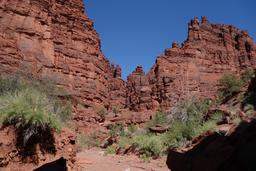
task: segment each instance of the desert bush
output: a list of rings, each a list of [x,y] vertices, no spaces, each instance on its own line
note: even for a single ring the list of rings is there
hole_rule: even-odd
[[[162,153],[165,148],[164,149],[164,145],[159,137],[155,135],[139,135],[141,136],[136,136],[132,138],[132,145],[137,148],[140,152],[148,157],[157,157],[161,156]]]
[[[116,147],[113,145],[109,146],[106,148],[106,154],[115,154],[116,152]]]
[[[97,138],[96,133],[93,133],[88,135],[80,134],[77,136],[77,142],[79,150],[86,149],[84,148],[98,147],[100,146],[100,142]]]
[[[217,122],[209,120],[211,121],[207,121],[200,124],[194,121],[186,121],[188,122],[177,121],[173,122],[168,132],[162,136],[162,140],[166,147],[176,148],[184,145],[191,140],[196,137],[210,130],[213,131],[214,131],[216,126],[216,123]]]
[[[194,129],[194,133],[193,137],[197,137],[202,134],[208,131],[214,132],[215,130],[216,132],[216,125],[217,127],[216,122],[215,120],[209,120],[205,122]]]
[[[179,102],[172,110],[169,115],[170,122],[170,126],[168,132],[162,137],[163,139],[164,144],[169,147],[177,147],[182,146],[185,142],[189,141],[200,134],[207,131],[213,127],[210,127],[210,123],[206,123],[205,118],[206,114],[210,107],[210,102],[209,104],[208,100],[202,99],[198,99],[193,97],[183,101]]]
[[[242,73],[241,76],[241,80],[245,83],[250,82],[248,81],[252,81],[250,80],[255,77],[255,71],[252,69],[248,69]]]
[[[192,124],[188,124],[180,121],[176,121],[171,124],[171,125],[168,132],[162,137],[162,141],[164,142],[165,146],[170,147],[178,147],[186,141],[191,139],[193,135],[193,133]]]
[[[146,126],[148,127],[152,127],[158,125],[162,125],[167,124],[167,117],[166,113],[158,111],[157,113],[156,111],[156,113],[149,122],[147,122]]]
[[[219,81],[219,88],[218,90],[220,98],[224,100],[234,95],[240,91],[243,85],[243,81],[237,76],[230,74],[225,74]]]
[[[118,142],[118,146],[119,148],[124,149],[131,145],[132,145],[132,138],[127,136],[121,136]]]
[[[191,98],[177,104],[173,109],[173,111],[168,114],[161,112],[157,112],[152,119],[145,124],[146,128],[144,129],[134,129],[135,125],[130,125],[127,129],[127,133],[124,129],[122,125],[113,125],[110,131],[110,135],[113,136],[119,137],[116,144],[118,148],[124,149],[131,146],[140,152],[140,157],[145,161],[149,161],[151,157],[155,158],[164,155],[169,147],[174,148],[183,146],[190,142],[193,138],[198,136],[201,134],[210,130],[214,131],[215,129],[218,118],[217,116],[209,119],[211,120],[206,121],[206,115],[211,105],[207,100],[199,99],[195,98]],[[169,129],[166,133],[162,134],[153,134],[149,132],[148,127],[154,126],[158,124],[163,125],[169,125]],[[114,147],[109,147],[112,151]]]
[[[171,120],[179,120],[183,122],[191,121],[193,120],[200,123],[201,122],[202,122],[206,114],[210,107],[210,104],[208,100],[202,99],[198,99],[194,97],[188,99],[187,100],[181,101],[174,107],[172,109],[170,113],[169,114]]]
[[[121,124],[113,124],[115,125],[111,125],[110,129],[109,134],[111,137],[121,136],[125,136],[126,134],[125,133],[124,126]]]
[[[22,80],[15,76],[8,76],[10,77],[5,76],[1,75],[3,76],[0,76],[0,96],[6,93],[12,93],[16,91],[17,90],[23,89],[25,87],[25,83],[23,82],[22,81]]]
[[[222,111],[218,111],[214,112],[210,117],[210,121],[211,120],[218,122],[222,121],[224,119],[225,115],[226,114]]]
[[[19,132],[22,136],[23,145],[26,146],[27,142],[32,138],[42,134],[44,131],[55,130],[60,131],[62,124],[70,118],[71,110],[71,104],[67,101],[61,100],[53,93],[54,89],[49,90],[44,84],[40,84],[40,80],[33,80],[32,77],[28,79],[25,77],[19,77],[15,76],[6,76],[0,78],[0,120],[3,125],[14,125]]]
[[[119,112],[120,114],[120,107],[116,106],[113,106],[112,109],[112,111],[116,116]]]
[[[135,133],[138,129],[136,125],[135,124],[131,124],[129,125],[128,125],[127,129],[130,134],[131,134]]]

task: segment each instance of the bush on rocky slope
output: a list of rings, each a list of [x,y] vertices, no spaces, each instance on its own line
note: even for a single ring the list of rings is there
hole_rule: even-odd
[[[171,119],[169,131],[165,134],[164,139],[166,146],[171,147],[179,147],[183,145],[188,141],[189,141],[195,137],[209,130],[214,129],[214,128],[216,124],[213,120],[205,120],[205,117],[210,107],[209,101],[205,100],[193,98],[189,99],[184,101],[182,101],[175,106],[170,113]]]
[[[172,112],[168,113],[158,112],[154,115],[152,119],[145,124],[146,128],[138,128],[131,133],[129,128],[126,129],[121,126],[116,125],[111,128],[110,132],[110,136],[114,136],[117,140],[116,144],[112,144],[108,149],[109,150],[126,151],[129,149],[133,149],[138,154],[146,161],[152,157],[155,158],[164,155],[169,147],[175,148],[184,146],[195,137],[199,136],[201,134],[210,130],[214,130],[217,120],[216,118],[208,120],[205,120],[205,117],[209,109],[210,105],[207,100],[202,100],[194,98],[190,98],[188,100],[180,102],[177,106],[173,108]],[[149,128],[157,125],[160,126],[167,126],[169,127],[168,131],[162,134],[151,133]]]
[[[70,118],[71,108],[69,101],[65,100],[61,100],[58,96],[62,90],[57,89],[51,84],[46,82],[50,81],[38,80],[30,75],[15,75],[11,76],[2,76],[0,79],[0,122],[3,126],[14,125],[17,131],[17,140],[21,141],[23,142],[16,142],[25,147],[29,141],[38,140],[44,133],[49,134],[49,131],[54,130],[60,130],[62,123],[66,121]]]
[[[230,74],[225,74],[219,81],[219,88],[218,90],[220,98],[225,101],[228,97],[229,98],[240,91],[243,85],[243,82],[240,77]]]

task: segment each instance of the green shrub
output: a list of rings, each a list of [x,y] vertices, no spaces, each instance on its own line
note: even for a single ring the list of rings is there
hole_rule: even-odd
[[[187,124],[180,121],[176,121],[171,124],[171,125],[168,132],[162,137],[162,139],[164,143],[167,147],[178,147],[183,143],[188,140],[192,138],[193,134],[193,129],[191,129],[191,124]]]
[[[135,124],[131,124],[127,126],[129,127],[127,128],[129,133],[133,134],[134,133],[136,132],[138,128],[137,127]]]
[[[124,128],[122,124],[113,124],[115,125],[111,125],[109,135],[112,137],[121,136],[125,136],[125,133]]]
[[[220,98],[225,100],[225,99],[230,97],[239,92],[240,92],[241,89],[243,85],[243,81],[237,76],[230,74],[225,74],[219,81],[219,88],[218,90]]]
[[[246,83],[250,81],[251,81],[251,79],[255,77],[255,71],[252,69],[247,69],[246,71],[241,74],[241,78],[244,83]]]
[[[185,145],[195,137],[201,134],[210,130],[214,130],[216,125],[216,121],[214,120],[205,121],[205,117],[210,106],[209,101],[193,98],[190,99],[182,102],[175,107],[175,111],[169,114],[169,116],[162,112],[156,113],[154,117],[147,123],[146,122],[146,127],[154,126],[158,124],[165,125],[169,125],[169,129],[166,133],[158,135],[159,134],[152,134],[148,132],[148,129],[139,129],[136,131],[134,130],[135,125],[128,126],[128,133],[126,133],[121,125],[113,125],[110,132],[110,136],[119,136],[117,146],[123,149],[131,146],[136,149],[140,151],[140,156],[143,160],[148,161],[152,157],[157,157],[161,156],[166,153],[169,147],[180,147]],[[177,117],[180,113],[185,114],[181,117]],[[175,117],[171,117],[170,118],[171,114],[177,115]],[[133,135],[129,133],[135,132]]]
[[[224,119],[225,115],[226,114],[222,111],[217,111],[210,116],[210,120],[212,120],[218,122],[222,121]]]
[[[170,147],[174,148],[183,146],[190,142],[193,138],[198,136],[201,134],[210,130],[215,131],[216,123],[220,116],[215,115],[206,122],[205,117],[210,107],[210,104],[207,100],[192,98],[181,102],[175,106],[173,111],[168,115],[162,112],[157,112],[151,120],[146,123],[146,127],[154,126],[158,124],[163,125],[169,125],[169,129],[166,133],[162,134],[150,134],[148,129],[138,129],[133,125],[129,125],[127,129],[128,134],[124,130],[122,125],[112,125],[109,135],[119,137],[118,140],[117,146],[122,149],[126,148],[130,146],[140,151],[140,156],[144,161],[148,161],[152,157],[157,157],[161,156],[166,153],[168,148]],[[109,151],[113,151],[113,147],[111,146]]]
[[[166,124],[167,122],[167,117],[166,113],[162,112],[156,112],[156,113],[153,117],[149,122],[147,122],[146,126],[149,127],[153,127],[159,124],[160,125]]]
[[[61,100],[53,93],[54,89],[49,90],[49,89],[44,87],[47,85],[41,84],[41,80],[36,80],[28,79],[25,77],[18,77],[12,76],[8,77],[0,77],[0,120],[2,125],[14,125],[21,135],[17,136],[23,136],[23,144],[25,147],[30,138],[39,135],[41,135],[44,131],[55,130],[59,131],[63,123],[69,120],[71,112],[71,104],[67,101]]]
[[[119,112],[120,114],[120,108],[117,106],[113,106],[112,109],[112,111],[116,116]]]
[[[116,147],[113,145],[109,146],[106,148],[106,154],[115,154],[116,152]]]
[[[10,124],[14,125],[18,129],[26,128],[27,135],[25,136],[24,145],[32,135],[38,133],[39,128],[46,129],[47,127],[55,129],[60,131],[60,122],[58,121],[58,117],[54,112],[54,106],[49,100],[46,95],[36,90],[29,89],[25,89],[11,94],[7,94],[1,97],[0,102],[1,106],[0,111],[0,115],[1,121],[5,124]]]
[[[0,76],[0,96],[1,96],[7,93],[12,93],[16,91],[16,90],[20,90],[24,88],[25,86],[26,88],[25,82],[20,79],[16,76]]]
[[[100,142],[101,141],[97,140],[97,137],[95,133],[93,133],[89,135],[85,135],[81,134],[77,136],[77,143],[80,150],[87,148],[95,147],[99,147],[100,146]]]
[[[212,128],[208,122],[206,125],[205,118],[206,114],[210,107],[210,105],[208,101],[203,99],[198,99],[193,97],[187,100],[179,102],[173,109],[170,114],[172,116],[170,126],[168,132],[162,137],[163,139],[164,144],[169,147],[177,147],[181,146],[188,141],[189,141],[200,134],[207,131]]]
[[[162,140],[165,145],[165,146],[175,148],[183,146],[187,142],[200,135],[210,130],[214,131],[216,126],[216,122],[214,121],[207,121],[203,123],[200,124],[194,121],[180,122],[182,121],[177,121],[173,122],[167,133],[163,135]]]
[[[199,123],[203,122],[204,117],[210,107],[208,100],[202,99],[198,99],[194,97],[193,97],[186,100],[180,102],[174,107],[170,113],[170,115],[173,117],[170,119],[175,120],[179,120],[183,122],[191,121],[195,121]]]
[[[125,136],[121,136],[118,142],[118,147],[121,147],[119,148],[124,149],[131,145],[132,145],[132,139],[129,137]]]
[[[137,136],[133,137],[132,142],[133,146],[140,150],[142,154],[147,155],[145,156],[150,157],[152,156],[157,157],[161,156],[162,152],[165,150],[164,145],[159,137],[155,135],[139,135],[141,136]]]
[[[217,127],[216,122],[217,121],[212,120],[208,120],[210,121],[207,121],[195,128],[197,129],[194,129],[194,133],[193,137],[197,137],[204,133],[208,131],[212,131],[212,132],[216,131],[216,125]]]

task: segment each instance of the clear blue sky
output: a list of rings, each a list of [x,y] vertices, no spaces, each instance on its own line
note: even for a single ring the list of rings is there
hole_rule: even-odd
[[[101,38],[102,49],[104,54],[112,63],[121,65],[123,77],[124,79],[134,70],[137,65],[142,65],[147,73],[154,63],[157,56],[163,53],[164,49],[170,47],[172,42],[174,40],[180,43],[186,39],[187,33],[187,22],[196,16],[199,17],[206,15],[211,23],[216,23],[231,24],[241,29],[247,30],[252,37],[256,40],[256,0],[84,0],[86,5],[86,12],[94,22],[95,27]]]

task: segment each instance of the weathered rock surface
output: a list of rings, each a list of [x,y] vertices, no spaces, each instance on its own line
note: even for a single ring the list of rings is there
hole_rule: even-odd
[[[192,20],[188,25],[188,35],[187,39],[179,49],[178,43],[173,43],[171,48],[166,49],[163,55],[158,57],[155,64],[147,76],[150,88],[152,92],[151,97],[159,103],[162,107],[167,108],[174,105],[178,101],[189,97],[190,96],[200,96],[208,98],[213,98],[216,96],[216,92],[218,85],[218,81],[223,74],[227,73],[240,74],[243,70],[256,67],[256,46],[251,37],[249,37],[248,33],[240,30],[230,25],[214,24],[209,23],[206,17],[203,17],[201,22],[196,18]],[[147,95],[143,97],[149,97]]]
[[[115,65],[117,66],[111,65],[111,71],[112,75],[110,80],[109,83],[109,93],[110,107],[117,107],[122,108],[126,106],[126,82],[122,79],[121,74],[121,69],[120,65]]]
[[[75,97],[87,105],[109,105],[109,81],[112,77],[109,63],[102,53],[100,47],[100,41],[98,35],[93,27],[93,23],[84,13],[83,0],[2,0],[0,2],[0,68],[1,72],[10,72],[24,65],[29,66],[34,73],[39,73],[54,78],[59,86],[62,86],[70,90]]]
[[[127,83],[121,77],[121,69],[119,65],[111,65],[101,52],[100,42],[99,37],[93,27],[93,23],[84,13],[83,0],[24,0],[20,1],[16,0],[0,0],[0,72],[11,72],[20,67],[29,66],[32,72],[51,77],[56,81],[58,85],[66,88],[81,103],[85,106],[96,106],[103,105],[108,109],[114,106],[125,107],[135,111],[142,111],[155,109],[160,107],[164,108],[168,108],[172,106],[178,101],[194,95],[215,98],[217,87],[217,80],[225,73],[229,73],[240,74],[244,69],[256,67],[256,45],[246,31],[242,31],[230,25],[216,24],[210,24],[206,17],[202,17],[201,22],[196,18],[190,21],[188,25],[188,34],[187,39],[180,48],[176,42],[173,43],[171,48],[166,49],[164,53],[157,58],[156,62],[148,74],[145,74],[141,67],[137,67],[135,71],[128,77]]]
[[[137,111],[145,110],[149,110],[152,109],[158,105],[154,103],[152,96],[152,90],[150,84],[149,86],[149,81],[143,70],[144,69],[140,66],[138,66],[132,74],[128,76],[127,83],[127,100],[126,105],[127,105],[129,109]]]

